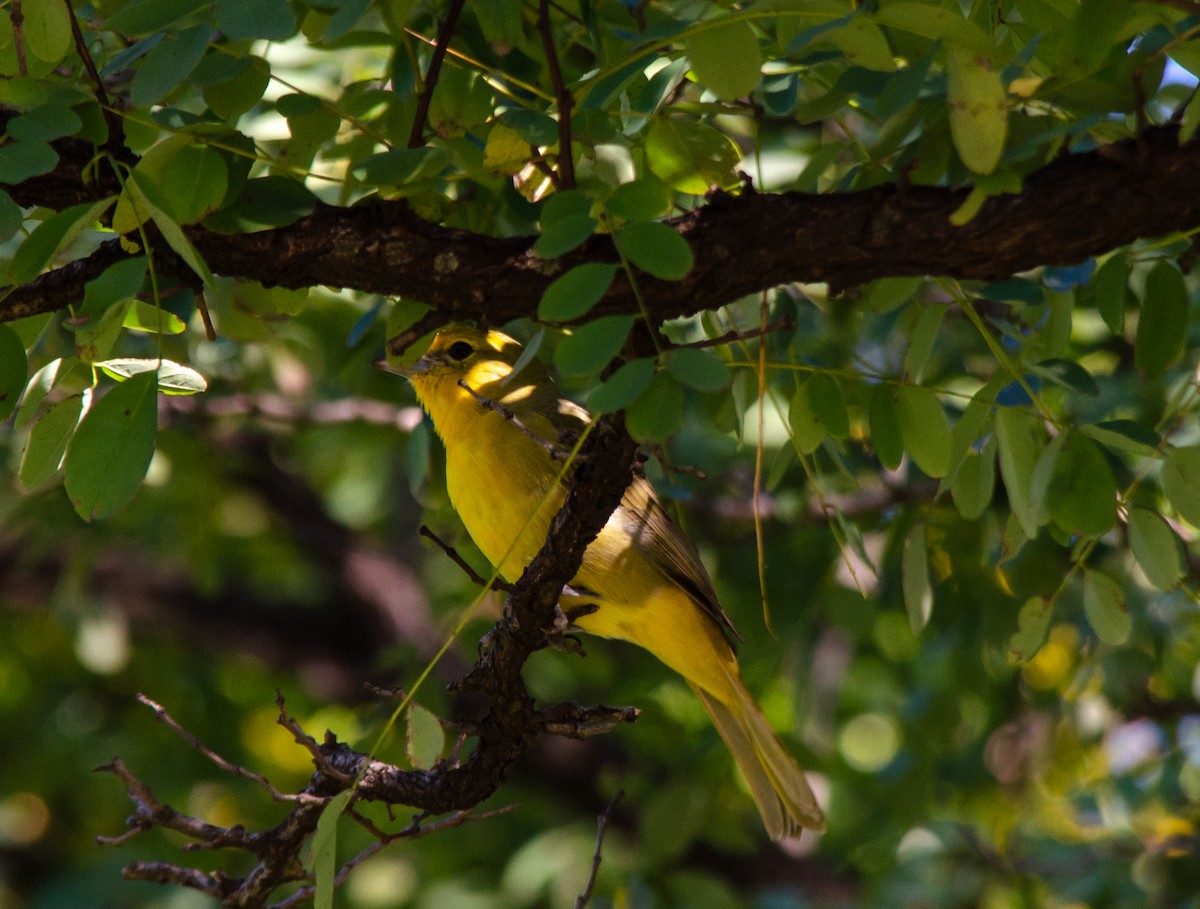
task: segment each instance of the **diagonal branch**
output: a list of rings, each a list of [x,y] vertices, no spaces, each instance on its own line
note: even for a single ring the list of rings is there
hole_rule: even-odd
[[[444,20],[441,26],[425,77],[423,86],[417,101],[417,106],[407,148],[420,148],[424,143],[424,131],[430,107],[440,74],[440,70],[447,52],[449,43],[457,26],[457,22],[466,0],[452,0]]]
[[[357,782],[356,799],[414,806],[421,814],[398,834],[383,834],[380,843],[460,823],[469,810],[496,791],[534,735],[547,732],[585,738],[637,718],[632,708],[583,707],[567,704],[538,711],[523,685],[521,673],[526,658],[545,645],[563,587],[577,573],[586,548],[617,506],[630,480],[636,447],[624,429],[623,414],[603,416],[581,447],[581,461],[573,476],[563,505],[553,522],[546,543],[514,586],[503,617],[486,639],[487,646],[467,683],[486,694],[490,711],[474,731],[479,743],[467,761],[445,760],[426,770],[403,770],[354,751],[328,734],[322,744],[311,738],[280,708],[280,720],[313,755],[316,771],[302,793],[284,798],[292,805],[286,817],[272,829],[252,833],[239,826],[223,829],[164,805],[119,759],[103,768],[123,780],[136,809],[125,834],[100,840],[115,846],[153,827],[169,828],[193,840],[184,849],[233,848],[252,853],[258,862],[244,878],[208,873],[166,862],[132,863],[125,868],[125,877],[191,887],[216,897],[228,906],[261,909],[282,884],[312,880],[301,859],[301,849],[311,837],[329,798]],[[160,719],[223,769],[269,787],[265,780],[213,754],[170,718],[161,707],[146,699]],[[422,827],[425,818],[446,813],[450,818]]]
[[[558,120],[559,155],[558,160],[559,186],[563,189],[574,189],[576,184],[573,159],[571,118],[574,102],[572,94],[565,86],[554,42],[548,0],[539,0],[539,10],[536,26],[539,33],[556,100]]]

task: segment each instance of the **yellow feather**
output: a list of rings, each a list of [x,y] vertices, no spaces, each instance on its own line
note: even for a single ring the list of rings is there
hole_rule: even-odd
[[[593,603],[599,608],[576,621],[584,631],[641,645],[686,679],[706,709],[748,783],[769,834],[775,839],[798,835],[803,828],[823,830],[823,817],[801,769],[787,752],[741,680],[735,655],[726,635],[734,630],[719,605],[712,584],[692,545],[662,507],[648,481],[639,476],[588,551],[564,607]],[[406,373],[446,447],[448,495],[474,541],[507,580],[515,580],[542,545],[566,492],[555,480],[562,466],[549,449],[569,447],[590,418],[582,408],[562,399],[543,366],[532,360],[514,375],[522,347],[503,333],[460,326],[440,331],[425,355]]]

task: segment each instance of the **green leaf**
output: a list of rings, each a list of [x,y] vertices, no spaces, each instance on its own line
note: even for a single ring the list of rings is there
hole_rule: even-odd
[[[944,476],[949,468],[952,450],[951,431],[945,411],[939,399],[930,389],[919,386],[903,385],[897,389],[897,410],[901,437],[905,448],[915,464],[928,476],[936,478]]]
[[[1082,433],[1071,432],[1055,463],[1052,478],[1046,494],[1046,509],[1049,516],[1067,533],[1097,536],[1107,532],[1115,524],[1117,516],[1117,488],[1110,465],[1098,445]]]
[[[64,362],[63,358],[55,358],[37,370],[30,378],[25,387],[25,391],[14,421],[14,428],[19,430],[28,425],[58,378],[60,370]],[[4,367],[0,364],[0,374]],[[4,343],[0,341],[0,349]],[[66,361],[73,365],[74,361]],[[66,372],[71,371],[69,366]]]
[[[352,787],[334,795],[324,807],[318,820],[312,841],[312,872],[315,886],[314,909],[334,909],[334,883],[336,875],[337,825],[341,816],[354,794]]]
[[[0,422],[6,420],[16,407],[19,398],[28,378],[28,362],[24,345],[14,331],[6,325],[0,324]]]
[[[663,371],[655,374],[644,393],[626,408],[626,426],[631,436],[640,443],[663,441],[676,432],[683,424],[685,412],[685,398],[683,390],[672,376]]]
[[[68,447],[65,464],[66,491],[78,514],[87,521],[108,517],[131,500],[141,484],[154,453],[157,424],[156,372],[148,371],[119,384],[97,400],[80,423]]]
[[[639,359],[624,364],[601,385],[594,389],[587,398],[587,403],[590,410],[597,415],[615,411],[626,407],[635,400],[647,389],[655,375],[655,365],[653,359]]]
[[[718,357],[703,350],[691,348],[678,348],[667,353],[665,359],[666,369],[683,385],[701,392],[712,393],[722,391],[729,387],[732,377],[729,367]]]
[[[31,491],[43,485],[53,477],[60,467],[69,442],[76,429],[84,402],[82,395],[73,395],[53,403],[32,427],[19,465],[18,478],[24,488]]]
[[[207,47],[211,34],[210,25],[199,24],[176,34],[170,34],[148,52],[135,73],[130,88],[130,100],[136,107],[148,107],[162,99],[172,91],[189,75],[199,62]]]
[[[312,213],[317,203],[316,197],[300,182],[289,177],[268,176],[248,180],[238,198],[228,206],[206,219],[205,227],[226,233],[239,233],[289,225]]]
[[[1134,353],[1135,364],[1149,379],[1157,378],[1181,359],[1185,348],[1188,319],[1188,297],[1183,277],[1176,265],[1161,259],[1152,269],[1147,277],[1135,342]]]
[[[126,187],[134,187],[139,203],[152,219],[167,243],[202,280],[207,285],[213,285],[213,275],[198,252],[187,238],[179,224],[150,198],[143,177],[136,172],[131,173]]]
[[[969,450],[960,465],[950,490],[953,501],[960,514],[965,520],[974,521],[979,519],[991,503],[994,495],[995,477],[996,441],[991,437],[979,452]]]
[[[712,25],[704,21],[685,41],[685,52],[691,62],[697,81],[723,101],[734,101],[751,93],[758,85],[762,63],[762,56],[757,38],[748,22],[741,19]]]
[[[699,195],[706,193],[713,186],[727,188],[737,184],[735,168],[741,158],[740,151],[729,137],[707,124],[690,120],[671,118],[656,120],[646,133],[646,156],[651,171],[668,185],[679,191]]]
[[[1163,490],[1169,502],[1181,516],[1195,527],[1200,527],[1200,448],[1194,447],[1172,448],[1166,454],[1161,476]]]
[[[555,258],[577,247],[590,238],[594,232],[598,222],[589,215],[562,218],[548,225],[543,224],[542,232],[533,246],[537,256],[547,259]]]
[[[905,355],[905,374],[916,383],[920,383],[923,376],[924,368],[933,349],[941,323],[948,308],[945,304],[926,304],[921,306],[918,320]]]
[[[609,363],[620,351],[632,328],[634,316],[604,316],[576,328],[559,343],[554,353],[554,362],[560,373],[567,376],[589,374],[597,371]]]
[[[13,140],[32,142],[46,142],[73,135],[81,129],[82,121],[72,108],[64,102],[51,101],[31,109],[8,121],[7,132]]]
[[[21,226],[24,219],[24,214],[22,210],[6,192],[0,191],[0,243],[5,242],[14,236]]]
[[[1022,607],[1018,615],[1018,630],[1010,637],[1009,647],[1010,657],[1017,662],[1026,662],[1033,657],[1040,648],[1046,637],[1053,611],[1053,603],[1049,598],[1042,596],[1035,596],[1028,599]]]
[[[143,35],[164,30],[183,19],[194,11],[211,4],[211,0],[141,0],[141,2],[128,4],[115,12],[106,22],[107,28],[115,32],[131,36]]]
[[[881,384],[873,388],[868,404],[868,419],[872,442],[880,462],[890,470],[895,470],[903,460],[904,448],[895,387]]]
[[[1130,268],[1124,256],[1120,254],[1114,254],[1100,266],[1091,280],[1097,307],[1107,327],[1115,334],[1123,334],[1125,308],[1128,295],[1128,287]]]
[[[1153,456],[1158,447],[1159,439],[1156,433],[1129,420],[1114,420],[1091,424],[1083,424],[1078,427],[1079,431],[1096,441],[1108,447],[1141,457]]]
[[[277,41],[290,37],[296,31],[296,20],[291,6],[284,0],[255,0],[251,3],[244,0],[215,0],[216,27],[231,41],[255,38]]]
[[[812,409],[807,390],[810,379],[801,383],[792,398],[788,409],[788,420],[794,444],[802,454],[809,455],[819,447],[827,435],[827,427]]]
[[[1084,612],[1089,623],[1101,641],[1110,644],[1121,644],[1127,639],[1132,627],[1132,618],[1127,608],[1121,586],[1106,574],[1085,569],[1083,585]]]
[[[928,623],[931,613],[933,602],[926,552],[925,523],[919,523],[911,529],[904,542],[901,567],[902,589],[903,597],[911,628],[914,634],[919,634]]]
[[[0,147],[0,183],[12,186],[19,184],[30,178],[48,173],[56,167],[59,161],[58,155],[47,142],[12,141]]]
[[[553,118],[543,112],[520,108],[510,108],[500,113],[499,121],[517,132],[527,144],[541,147],[553,145],[558,139],[558,124]]]
[[[823,36],[841,51],[849,63],[872,70],[883,72],[894,72],[897,68],[896,61],[886,37],[879,26],[862,15],[852,16],[850,22],[843,26],[829,30]]]
[[[216,116],[224,120],[230,121],[250,111],[262,98],[270,82],[270,65],[261,57],[246,58],[246,65],[230,78],[203,87],[203,97],[205,102]]]
[[[1010,508],[1028,539],[1036,537],[1042,521],[1034,501],[1032,485],[1034,469],[1041,452],[1041,447],[1034,436],[1035,417],[1025,412],[1011,407],[998,407],[995,420],[1001,474],[1007,494]]]
[[[125,316],[123,326],[131,330],[151,333],[172,335],[179,334],[185,331],[186,327],[182,320],[172,313],[146,302],[135,300]]]
[[[951,137],[962,161],[974,173],[986,175],[994,171],[1002,155],[1007,131],[1007,100],[1004,87],[992,61],[988,54],[952,44],[946,47],[947,65],[947,88]]]
[[[679,281],[690,272],[694,264],[694,257],[686,241],[674,229],[660,222],[645,221],[628,224],[617,233],[615,239],[620,252],[637,268],[655,277],[668,281]]]
[[[26,49],[42,61],[55,64],[67,56],[72,47],[72,35],[69,9],[64,3],[47,0],[35,0],[22,6],[23,18],[23,37]]]
[[[671,210],[672,198],[669,188],[654,176],[650,175],[618,186],[606,203],[606,209],[609,214],[626,222],[643,221],[652,221],[665,215]]]
[[[134,376],[156,370],[158,387],[164,394],[185,395],[202,392],[207,389],[207,383],[201,374],[191,368],[169,360],[134,358],[119,358],[97,362],[93,364],[115,380],[124,381]]]
[[[86,283],[84,293],[84,300],[79,315],[92,319],[99,318],[103,312],[116,303],[132,299],[142,287],[147,273],[147,260],[145,256],[137,256],[116,262],[99,275]]]
[[[160,186],[170,190],[162,194],[167,209],[178,224],[196,223],[221,205],[228,189],[228,168],[222,155],[211,147],[198,143],[190,143],[181,147],[164,163]]]
[[[82,203],[60,211],[38,226],[13,255],[9,279],[15,284],[26,284],[39,274],[57,253],[68,245],[86,228],[93,224],[101,214],[111,206],[116,199],[110,198],[92,203]]]
[[[353,176],[367,184],[383,186],[402,186],[434,178],[447,166],[449,159],[444,149],[433,147],[411,149],[401,148],[379,153],[352,168]]]
[[[427,769],[433,766],[442,756],[445,746],[445,732],[437,716],[414,702],[408,706],[405,743],[407,757],[415,769]]]
[[[603,297],[611,284],[618,267],[614,264],[600,263],[586,263],[574,267],[556,279],[548,286],[539,303],[538,316],[540,320],[552,322],[566,322],[582,317]]]
[[[1129,510],[1127,521],[1130,546],[1136,561],[1151,584],[1160,590],[1167,591],[1174,589],[1187,571],[1181,542],[1169,525],[1159,514],[1144,508],[1133,508]]]
[[[841,387],[836,378],[824,373],[814,373],[805,385],[809,406],[812,412],[823,425],[830,436],[837,439],[844,439],[849,433],[849,422],[847,410]]]

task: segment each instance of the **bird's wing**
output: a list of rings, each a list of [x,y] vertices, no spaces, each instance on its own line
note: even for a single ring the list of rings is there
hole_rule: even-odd
[[[698,555],[680,527],[672,520],[658,499],[649,481],[639,475],[634,477],[612,519],[622,522],[639,547],[655,567],[687,593],[691,599],[733,639],[741,639],[731,620],[721,607],[711,580]]]

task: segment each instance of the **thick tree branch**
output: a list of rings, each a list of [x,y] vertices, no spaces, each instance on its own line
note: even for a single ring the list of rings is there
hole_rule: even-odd
[[[671,222],[690,243],[697,265],[682,282],[666,282],[643,276],[641,286],[648,310],[655,319],[689,315],[764,289],[792,282],[826,282],[839,289],[886,276],[933,274],[991,280],[1043,265],[1071,264],[1135,240],[1200,227],[1200,141],[1179,146],[1175,127],[1162,127],[1091,152],[1065,156],[1026,177],[1021,193],[990,198],[971,222],[956,228],[948,219],[966,198],[966,189],[886,185],[859,192],[819,195],[802,193],[715,195],[708,204]],[[609,237],[599,236],[559,259],[546,262],[532,252],[532,238],[497,239],[426,223],[397,201],[349,208],[322,207],[288,227],[228,237],[193,226],[188,234],[215,273],[286,287],[329,285],[420,300],[434,307],[428,328],[455,319],[476,318],[498,323],[532,312],[548,284],[570,267],[587,261],[617,261]],[[62,308],[74,300],[81,276],[98,270],[87,260],[71,265],[71,280],[57,270],[12,291],[0,303],[0,321]],[[640,311],[625,277],[620,273],[593,314]],[[37,178],[62,193],[63,180]],[[12,193],[19,201],[30,196],[24,185]],[[116,253],[107,245],[95,255],[110,257]]]

